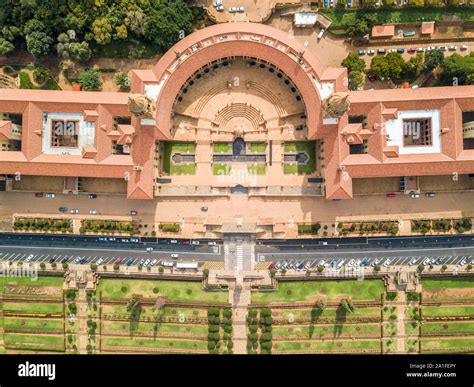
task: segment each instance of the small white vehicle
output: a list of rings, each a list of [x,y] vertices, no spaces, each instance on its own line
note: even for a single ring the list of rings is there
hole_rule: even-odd
[[[208,244],[210,246],[215,246],[218,244],[214,241],[209,241]]]
[[[193,245],[198,245],[201,243],[197,240],[192,240],[191,243]]]
[[[166,267],[172,267],[174,266],[174,262],[162,261],[160,264],[161,266]]]
[[[98,265],[102,264],[104,261],[104,259],[103,258],[99,258],[96,263]]]
[[[89,212],[89,214],[93,215],[98,214],[98,211],[94,209],[91,209]]]
[[[30,254],[26,259],[25,261],[28,262],[30,262],[34,256],[33,254]]]
[[[48,198],[55,198],[56,195],[53,193],[47,193],[46,196]]]
[[[82,257],[77,257],[74,259],[74,263],[76,263],[76,264],[80,262],[81,258]]]
[[[177,253],[173,253],[172,255],[171,253],[171,258],[174,259],[175,259],[179,258],[179,254]]]
[[[146,267],[150,264],[150,259],[148,259],[144,262],[143,266]]]
[[[153,259],[150,264],[150,266],[155,266],[157,264],[158,260],[157,259]]]
[[[414,259],[410,260],[409,265],[415,265],[418,259],[416,258],[412,258]]]
[[[461,45],[460,48],[461,51],[464,51],[468,49],[468,46],[466,45]]]
[[[78,214],[79,212],[79,210],[77,209],[71,209],[70,212],[72,214]]]
[[[147,247],[146,250],[148,252],[152,252],[153,251],[153,247]]]
[[[383,266],[388,267],[390,265],[391,261],[391,259],[387,259],[384,263]]]
[[[465,260],[464,258],[459,264],[459,265],[464,266],[467,262],[466,258]]]
[[[323,27],[318,34],[317,36],[317,40],[320,40],[323,36],[326,31]]]
[[[367,52],[368,55],[374,55],[375,54],[375,50],[369,49]]]

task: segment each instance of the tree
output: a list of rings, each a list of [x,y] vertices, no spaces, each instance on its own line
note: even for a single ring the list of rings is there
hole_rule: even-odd
[[[94,20],[92,27],[92,31],[94,35],[94,38],[97,43],[102,45],[106,44],[110,42],[112,37],[112,26],[107,18],[103,17]]]
[[[74,42],[69,44],[69,48],[68,52],[71,59],[78,61],[86,61],[90,59],[92,54],[92,52],[90,48],[89,49],[89,44],[85,41],[81,42]]]
[[[14,51],[14,45],[9,41],[5,39],[0,37],[0,55],[3,56],[8,54]]]
[[[186,5],[185,0],[161,0],[156,6],[152,7],[146,13],[148,20],[145,30],[145,37],[157,47],[160,52],[164,52],[186,34],[192,31],[192,13]]]
[[[130,81],[127,73],[120,72],[115,75],[114,80],[115,83],[120,89],[121,90],[125,91],[130,89]]]
[[[35,57],[46,55],[48,53],[53,42],[53,39],[44,32],[36,32],[36,31],[26,36],[27,50]]]
[[[93,69],[85,69],[79,76],[78,81],[81,86],[83,90],[90,90],[94,91],[100,90],[100,89],[102,85],[102,81],[100,75],[98,71]]]
[[[395,79],[399,79],[405,62],[402,57],[400,53],[390,53],[385,56],[380,56],[374,57],[371,63],[371,72],[380,77]]]
[[[403,63],[401,77],[408,79],[415,79],[422,73],[425,68],[423,56],[420,52],[416,56],[412,57],[407,61]]]
[[[362,72],[358,71],[351,71],[348,75],[349,82],[348,86],[349,90],[357,90],[363,85],[364,81],[364,76]]]
[[[46,267],[46,264],[43,262],[40,263],[40,267],[43,271]]]
[[[129,28],[131,32],[138,36],[143,36],[147,27],[148,20],[145,14],[138,10],[132,10],[128,11],[125,19],[125,25]]]
[[[355,309],[354,305],[353,305],[351,300],[349,299],[342,299],[340,302],[340,307],[346,311],[350,313],[353,313]]]
[[[433,70],[444,63],[444,54],[441,50],[437,49],[425,52],[424,65],[424,66],[427,71],[431,71]]]
[[[351,53],[341,62],[342,66],[347,68],[349,73],[353,71],[363,72],[366,68],[366,64],[364,60],[360,58],[357,54]]]
[[[472,52],[468,55],[462,56],[456,53],[455,53],[450,56],[445,58],[444,62],[441,66],[443,71],[440,77],[440,83],[444,85],[466,85],[474,83],[474,52]]]

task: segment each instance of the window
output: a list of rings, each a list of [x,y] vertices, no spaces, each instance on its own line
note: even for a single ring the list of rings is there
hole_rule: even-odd
[[[61,147],[76,148],[78,147],[78,143],[79,121],[73,120],[52,120],[51,137],[51,147]]]
[[[462,113],[463,133],[463,149],[468,150],[474,150],[474,111],[466,111]]]
[[[363,115],[349,115],[348,122],[350,124],[355,124],[359,123],[362,124],[362,128],[365,129],[367,129],[367,116]]]
[[[114,116],[113,119],[113,129],[116,130],[118,125],[130,125],[131,123],[131,116]]]
[[[349,147],[350,154],[367,154],[368,152],[368,147],[367,140],[364,140],[362,144],[350,144]]]
[[[404,146],[432,146],[432,123],[431,118],[414,118],[412,119],[403,119],[403,130]]]

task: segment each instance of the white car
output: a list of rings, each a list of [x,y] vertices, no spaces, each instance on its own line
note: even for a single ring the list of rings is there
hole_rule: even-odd
[[[71,209],[70,212],[72,214],[78,214],[79,212],[79,210],[77,209]]]
[[[342,260],[337,264],[337,268],[338,268],[342,267],[345,261],[344,259]]]
[[[391,261],[391,259],[387,259],[384,263],[383,266],[388,267],[390,265]]]
[[[413,258],[409,263],[409,265],[413,265],[416,264],[416,263],[418,259],[419,258]]]
[[[55,198],[56,195],[53,193],[47,193],[46,196],[48,198]]]
[[[353,265],[354,267],[355,260],[353,259],[351,259],[348,264],[348,266],[352,267]]]
[[[325,266],[326,262],[325,260],[321,260],[319,263],[319,266]]]
[[[150,261],[150,259],[148,259],[144,262],[143,266],[146,267],[149,265]]]
[[[198,245],[201,243],[197,240],[192,240],[191,243],[193,245]]]
[[[172,267],[174,266],[174,262],[163,261],[159,264],[161,264],[161,266],[166,267]]]
[[[464,51],[468,49],[468,46],[466,45],[461,45],[460,48],[460,50]]]
[[[367,52],[368,55],[374,55],[375,54],[375,50],[369,49]]]
[[[33,254],[30,254],[26,259],[25,261],[28,262],[30,262],[34,256]]]
[[[146,250],[148,252],[152,252],[153,251],[153,247],[147,247]]]
[[[425,49],[421,47],[419,48],[417,48],[417,52],[421,53],[425,51]]]
[[[423,262],[423,265],[430,265],[431,261],[431,260],[430,258],[426,258]]]
[[[238,8],[237,6],[237,12],[243,13],[244,11],[245,13],[245,8],[243,6],[239,6]]]
[[[209,241],[208,244],[210,246],[215,246],[218,244],[214,241]]]
[[[238,7],[230,7],[229,9],[229,13],[234,13],[238,12]]]
[[[456,51],[457,50],[457,46],[453,45],[452,45],[448,47],[449,51]]]
[[[157,264],[158,260],[157,259],[153,259],[150,264],[150,266],[155,266]]]
[[[99,258],[96,263],[98,265],[99,265],[104,262],[104,259],[103,258]]]
[[[393,53],[398,51],[394,48],[390,48],[389,50],[388,48],[388,53]]]
[[[410,194],[411,198],[419,198],[420,196],[420,194],[416,192],[411,192]]]
[[[74,259],[74,263],[76,263],[76,264],[80,262],[81,258],[82,257],[77,257]]]
[[[465,260],[464,258],[459,264],[459,265],[464,266],[467,262],[466,258]]]
[[[98,213],[98,211],[94,209],[93,209],[89,211],[89,214],[94,215]]]
[[[177,253],[173,253],[172,255],[171,253],[171,258],[175,259],[179,258],[179,254]]]

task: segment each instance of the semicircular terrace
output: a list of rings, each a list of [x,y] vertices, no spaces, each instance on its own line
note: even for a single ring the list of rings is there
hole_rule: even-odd
[[[180,41],[167,52],[159,61],[153,70],[157,78],[159,91],[157,98],[157,106],[156,127],[169,139],[172,127],[173,106],[182,87],[195,72],[210,62],[221,59],[239,57],[249,57],[266,61],[276,66],[287,75],[297,87],[306,106],[308,126],[308,137],[314,137],[319,126],[322,122],[321,111],[321,98],[317,88],[324,70],[323,66],[317,58],[305,49],[306,47],[283,31],[266,25],[250,23],[229,23],[216,25],[202,29],[188,36]]]

